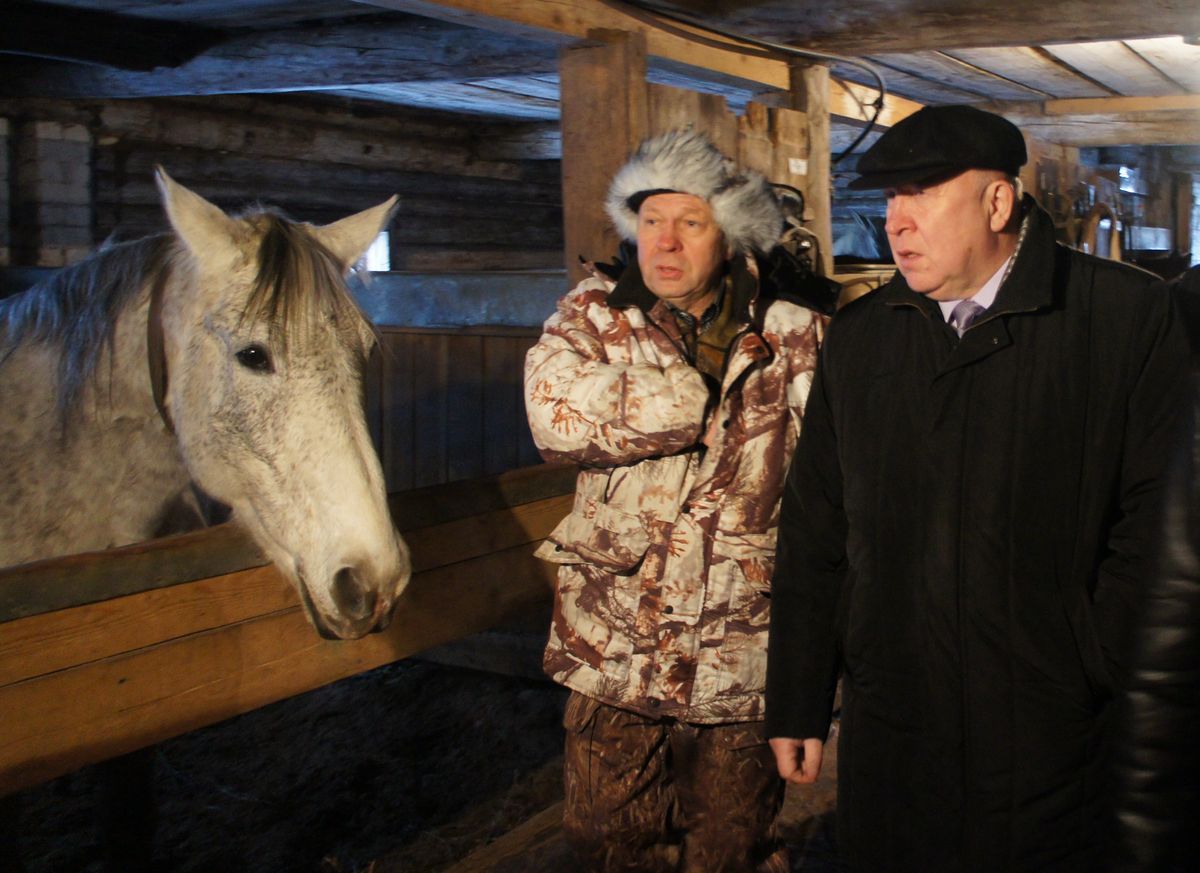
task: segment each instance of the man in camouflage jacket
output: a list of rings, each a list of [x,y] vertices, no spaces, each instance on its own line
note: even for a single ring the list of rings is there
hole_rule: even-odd
[[[560,565],[554,616],[544,663],[552,678],[574,690],[567,706],[565,830],[582,860],[595,870],[787,871],[787,859],[772,829],[783,795],[762,727],[770,588],[781,491],[810,386],[824,319],[807,308],[760,293],[753,252],[769,250],[778,238],[783,220],[768,184],[756,174],[738,171],[707,139],[678,131],[647,141],[615,177],[606,206],[623,238],[637,242],[638,254],[615,281],[603,276],[587,279],[564,297],[526,361],[526,402],[533,436],[546,460],[580,464],[573,510],[538,551],[539,556]]]

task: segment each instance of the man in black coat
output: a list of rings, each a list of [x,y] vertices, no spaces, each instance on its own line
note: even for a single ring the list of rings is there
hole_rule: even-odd
[[[782,777],[809,783],[818,774],[839,674],[842,679],[838,833],[844,859],[857,871],[974,873],[1090,870],[1098,863],[1108,791],[1105,780],[1110,700],[1121,675],[1127,624],[1146,578],[1161,501],[1164,460],[1182,404],[1187,347],[1167,294],[1152,291],[1150,274],[1056,245],[1051,218],[1020,190],[1017,172],[1027,157],[1020,131],[999,116],[966,107],[923,108],[887,132],[861,159],[855,187],[883,189],[888,199],[887,231],[899,272],[888,285],[843,307],[830,325],[785,492],[773,589],[766,724]]]
[[[1106,868],[1114,873],[1177,873],[1200,870],[1200,744],[1196,743],[1200,714],[1200,426],[1200,266],[1194,267],[1170,283],[1189,336],[1192,358],[1188,419],[1170,463],[1158,569],[1148,585],[1143,611],[1134,631],[1126,686],[1119,702],[1114,764],[1116,774],[1115,837]]]

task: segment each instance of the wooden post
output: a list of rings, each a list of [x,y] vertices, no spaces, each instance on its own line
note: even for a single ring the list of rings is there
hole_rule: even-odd
[[[645,36],[621,31],[589,30],[589,42],[567,46],[560,55],[562,162],[565,261],[570,282],[574,284],[586,275],[578,259],[605,260],[616,253],[619,241],[604,210],[604,199],[613,176],[639,142],[648,134]]]
[[[831,205],[832,174],[830,149],[829,72],[827,67],[815,65],[803,66],[793,65],[791,69],[792,91],[799,105],[795,107],[804,111],[807,121],[808,162],[805,192],[807,226],[819,237],[824,275],[833,275],[833,255]]]
[[[1173,243],[1175,252],[1189,253],[1193,250],[1192,229],[1191,223],[1193,208],[1193,177],[1189,174],[1177,173],[1171,175],[1175,209],[1172,222],[1174,229],[1174,238]]]

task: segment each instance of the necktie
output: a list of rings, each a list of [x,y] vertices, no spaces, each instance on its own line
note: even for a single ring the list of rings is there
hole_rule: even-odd
[[[987,311],[985,307],[981,306],[969,298],[958,303],[951,312],[948,322],[956,331],[960,337],[981,315]]]

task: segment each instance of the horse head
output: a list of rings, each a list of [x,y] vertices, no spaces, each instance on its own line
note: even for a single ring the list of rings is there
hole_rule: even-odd
[[[386,626],[411,573],[408,551],[391,522],[381,467],[367,430],[363,410],[363,370],[376,337],[347,290],[344,277],[390,219],[397,198],[325,226],[296,223],[268,211],[233,217],[173,180],[160,168],[157,178],[165,208],[179,243],[175,272],[188,280],[167,282],[155,290],[151,306],[151,335],[160,324],[162,412],[176,433],[187,470],[201,489],[232,508],[233,516],[296,587],[311,623],[326,638],[356,638]]]

